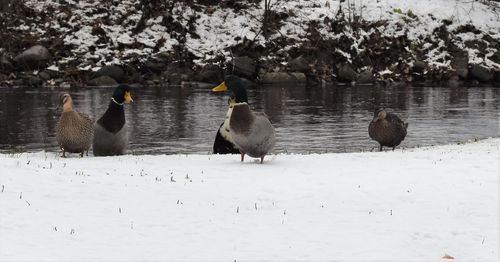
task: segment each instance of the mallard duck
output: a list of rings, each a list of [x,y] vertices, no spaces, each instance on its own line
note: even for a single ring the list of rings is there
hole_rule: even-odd
[[[273,149],[275,142],[275,133],[274,128],[267,117],[263,114],[254,113],[249,107],[246,96],[246,91],[238,78],[234,76],[227,76],[224,82],[218,86],[211,90],[215,92],[220,92],[228,90],[233,91],[229,101],[230,107],[227,117],[230,137],[241,155],[241,161],[244,161],[245,154],[255,158],[260,158],[262,164],[266,154]]]
[[[407,134],[408,123],[404,123],[398,116],[392,113],[388,113],[383,109],[379,109],[375,111],[373,119],[369,125],[368,132],[369,130],[369,135],[372,139],[377,141],[380,145],[379,150],[382,152],[383,146],[392,147],[393,151],[404,139]]]
[[[56,126],[56,140],[63,153],[61,157],[66,157],[66,152],[71,153],[79,153],[81,158],[86,150],[87,157],[91,143],[93,134],[93,120],[86,115],[75,111],[72,98],[67,92],[60,95],[60,102],[58,108],[62,105],[63,111]]]
[[[231,106],[230,105],[226,114],[224,122],[220,126],[217,132],[213,147],[213,154],[238,154],[241,152],[234,143],[231,136],[229,126],[229,120],[234,107]],[[225,77],[224,85],[220,85],[212,90],[215,92],[220,92],[228,90],[232,91],[233,93],[232,95],[236,103],[244,102],[248,103],[247,94],[241,79],[234,75],[230,75]],[[236,87],[240,87],[232,90],[232,87]]]
[[[107,156],[120,155],[124,154],[126,148],[128,143],[128,138],[125,123],[124,103],[128,103],[133,102],[130,92],[130,88],[128,85],[122,84],[115,89],[107,110],[100,119],[98,119],[94,127],[93,152],[95,156]]]

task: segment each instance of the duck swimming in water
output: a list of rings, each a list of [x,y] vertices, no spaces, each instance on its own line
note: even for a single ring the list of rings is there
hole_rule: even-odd
[[[229,101],[230,107],[226,116],[226,120],[222,127],[229,131],[230,138],[241,155],[241,161],[243,161],[245,154],[255,158],[260,158],[262,164],[264,158],[273,148],[275,144],[275,132],[274,128],[267,117],[263,114],[255,113],[250,109],[247,100],[246,91],[238,78],[230,75],[226,77],[224,82],[211,90],[214,92],[222,92],[230,89],[232,93]],[[228,125],[224,126],[227,120]]]
[[[393,149],[401,143],[407,135],[407,131],[408,123],[403,122],[398,116],[392,113],[388,113],[383,109],[379,109],[375,111],[373,119],[369,125],[368,131],[371,138],[379,143],[379,150],[382,152],[383,146],[392,147]]]
[[[63,153],[61,157],[66,157],[66,152],[71,153],[79,153],[82,158],[85,151],[87,154],[91,144],[93,133],[93,120],[84,114],[74,111],[74,105],[71,97],[67,92],[60,95],[60,102],[58,107],[62,105],[63,111],[56,126],[56,140]]]
[[[93,152],[95,156],[107,156],[120,155],[124,154],[126,148],[128,143],[128,137],[125,122],[124,104],[133,102],[130,92],[130,86],[123,84],[115,88],[113,95],[106,111],[100,119],[98,119],[94,127]]]

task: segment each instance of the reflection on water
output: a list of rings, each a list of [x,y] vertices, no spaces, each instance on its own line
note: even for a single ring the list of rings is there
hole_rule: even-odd
[[[306,153],[367,151],[376,148],[377,144],[368,137],[367,128],[376,107],[385,107],[399,114],[404,120],[409,122],[408,135],[401,146],[406,147],[451,143],[499,135],[500,97],[500,88],[452,88],[430,87],[333,87],[313,88],[265,86],[249,90],[249,102],[254,110],[263,111],[269,116],[276,129],[277,137],[275,152]],[[178,87],[159,88],[143,87],[133,89],[134,103],[126,108],[127,123],[130,136],[129,153],[140,154],[210,153],[216,132],[226,113],[228,94],[222,95],[211,94],[209,89]],[[61,111],[56,110],[59,91],[15,88],[0,88],[0,152],[48,150],[57,151],[54,130]],[[98,118],[106,109],[113,89],[105,88],[71,90],[76,110]]]

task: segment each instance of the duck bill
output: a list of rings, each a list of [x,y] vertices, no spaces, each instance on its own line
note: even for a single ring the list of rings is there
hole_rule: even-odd
[[[134,101],[133,100],[131,96],[130,92],[125,92],[124,98],[126,103],[130,103]]]
[[[222,82],[222,83],[211,90],[214,92],[220,92],[227,91],[228,89],[225,83],[226,82]]]

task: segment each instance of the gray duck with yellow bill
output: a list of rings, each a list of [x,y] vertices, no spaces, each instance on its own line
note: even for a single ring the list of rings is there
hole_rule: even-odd
[[[124,154],[128,143],[128,137],[125,120],[124,104],[133,102],[130,92],[130,86],[122,84],[115,89],[107,110],[103,115],[96,123],[94,127],[93,152],[95,156],[107,156],[120,155]]]
[[[383,146],[392,147],[393,150],[403,141],[407,134],[408,123],[403,122],[398,116],[392,113],[388,113],[383,109],[379,109],[375,111],[373,119],[369,125],[368,131],[371,138],[379,143],[379,150],[382,152]]]
[[[91,145],[93,134],[93,121],[87,115],[74,111],[74,107],[72,98],[67,92],[60,95],[60,103],[63,107],[63,111],[56,126],[56,139],[59,146],[63,152],[62,157],[66,157],[66,152],[71,153],[79,153],[82,158],[85,151],[88,156],[88,151]]]
[[[231,80],[231,76],[228,76],[223,84],[213,89],[214,92],[218,92],[225,91],[229,89],[232,93],[230,100],[230,111],[228,124],[229,126],[229,134],[236,147],[240,152],[242,162],[246,153],[251,157],[260,158],[262,164],[265,156],[274,148],[275,142],[275,130],[268,118],[263,114],[253,113],[246,101],[242,102],[241,100],[243,96],[246,98],[246,91],[239,81],[227,81]],[[232,85],[229,87],[225,87],[228,85]]]

